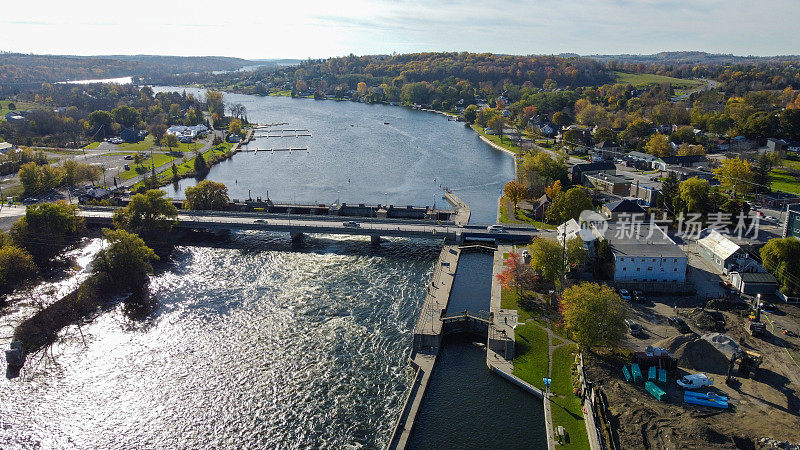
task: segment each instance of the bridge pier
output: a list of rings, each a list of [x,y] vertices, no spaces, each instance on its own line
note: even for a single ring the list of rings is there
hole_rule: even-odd
[[[379,244],[381,241],[381,237],[378,235],[371,235],[371,244],[374,245],[379,245]]]
[[[302,242],[304,235],[304,233],[300,232],[290,232],[291,239],[293,243],[298,243]]]

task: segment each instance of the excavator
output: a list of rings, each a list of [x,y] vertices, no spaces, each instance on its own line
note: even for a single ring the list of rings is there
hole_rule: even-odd
[[[763,359],[759,353],[747,350],[737,350],[732,356],[729,363],[726,380],[726,384],[730,385],[735,378],[733,375],[734,368],[738,364],[738,375],[745,378],[751,377],[755,378],[758,369]]]

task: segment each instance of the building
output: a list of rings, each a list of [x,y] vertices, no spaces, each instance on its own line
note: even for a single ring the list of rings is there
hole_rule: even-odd
[[[792,194],[780,192],[771,192],[773,193],[759,194],[755,194],[754,198],[756,202],[768,207],[777,208],[783,208],[788,205],[800,203],[800,196]]]
[[[691,167],[703,167],[707,162],[705,155],[687,155],[685,156],[672,156],[657,158],[653,161],[652,166],[655,169],[665,171],[668,166]]]
[[[800,203],[786,206],[786,216],[784,220],[783,231],[783,237],[795,237],[800,238]]]
[[[711,264],[711,265],[724,274],[735,272],[745,273],[760,272],[764,272],[763,267],[754,259],[750,255],[747,251],[727,237],[712,229],[706,229],[700,232],[700,238],[696,242],[698,254]]]
[[[630,163],[634,166],[638,168],[653,168],[654,164],[659,158],[649,154],[641,152],[636,151],[632,151],[627,154],[627,158]]]
[[[643,224],[639,227],[616,226],[612,225],[604,234],[610,245],[614,259],[614,266],[613,277],[614,281],[630,287],[640,287],[647,290],[669,289],[677,293],[686,281],[686,276],[688,257],[680,248],[661,228],[656,225]]]
[[[0,154],[4,154],[13,149],[13,145],[7,142],[0,142]]]
[[[583,226],[575,219],[571,219],[557,227],[557,239],[560,244],[564,245],[564,243],[577,237],[583,241],[583,246],[587,251],[587,258],[590,262],[596,258],[596,251],[595,247],[596,243],[602,236],[596,228]]]
[[[630,196],[643,200],[646,206],[654,206],[658,200],[660,193],[660,183],[656,182],[641,182],[637,179],[634,183],[631,184],[630,192]]]
[[[551,205],[551,200],[545,193],[532,205],[531,210],[531,215],[535,218],[539,220],[544,220],[547,208]]]
[[[138,131],[133,127],[123,129],[120,133],[120,137],[124,142],[131,143],[138,142],[142,140]]]
[[[585,183],[585,175],[604,173],[612,175],[616,175],[616,166],[611,162],[596,162],[592,163],[583,163],[572,165],[568,170],[570,181],[572,185],[579,185]]]
[[[699,170],[694,168],[674,165],[668,165],[663,169],[659,169],[665,171],[668,173],[674,173],[679,181],[681,181],[695,177],[709,181],[712,184],[720,184],[714,177],[714,173]]]
[[[774,276],[768,273],[749,273],[731,272],[730,275],[731,284],[743,294],[752,295],[762,294],[767,295],[775,293],[779,286],[779,284]]]
[[[623,178],[615,175],[611,175],[604,173],[599,173],[595,174],[585,175],[586,183],[600,191],[619,196],[625,196],[630,192],[631,182],[629,179]]]
[[[766,148],[768,152],[784,152],[787,150],[788,144],[787,142],[781,139],[773,138],[767,138]]]
[[[622,216],[633,217],[634,213],[639,216],[636,216],[643,220],[646,212],[638,203],[628,199],[623,199],[607,203],[601,207],[601,213],[612,222],[617,221]]]
[[[592,152],[593,158],[598,158],[603,161],[610,161],[615,159],[620,150],[619,146],[610,141],[602,141],[594,146]]]

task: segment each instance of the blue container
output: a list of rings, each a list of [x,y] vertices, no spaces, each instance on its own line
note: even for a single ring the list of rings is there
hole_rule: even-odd
[[[631,370],[634,382],[638,383],[642,381],[642,373],[638,364],[634,363],[631,366]]]

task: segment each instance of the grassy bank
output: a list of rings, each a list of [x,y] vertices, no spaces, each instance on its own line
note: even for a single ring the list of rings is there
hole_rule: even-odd
[[[791,172],[781,169],[775,169],[770,173],[771,183],[771,189],[798,194],[800,194],[800,182]]]
[[[177,177],[173,177],[172,166],[167,166],[166,169],[157,174],[158,185],[163,186],[178,180],[195,176],[194,167],[195,156],[179,164],[176,163]],[[206,163],[209,168],[213,165],[222,161],[234,155],[231,151],[233,144],[229,143],[223,143],[206,151],[202,155]],[[144,185],[143,181],[139,181],[132,187],[136,189]]]
[[[506,199],[501,197],[499,208],[500,212],[500,223],[523,223],[531,225],[541,229],[556,229],[555,225],[548,224],[534,219],[526,215],[522,210],[518,209],[512,218],[509,210],[514,208],[508,206]]]
[[[574,359],[578,348],[573,343],[555,348],[553,352],[551,390],[553,394],[551,398],[551,411],[554,427],[561,425],[568,431],[570,442],[560,447],[571,449],[585,449],[589,448],[588,438],[583,417],[581,401],[578,397],[574,395],[572,381],[572,372],[574,365]]]
[[[514,153],[523,153],[525,149],[513,143],[511,140],[504,136],[501,141],[500,136],[487,134],[486,133],[484,128],[479,126],[480,125],[472,124],[471,128],[487,139],[496,144]]]
[[[119,176],[121,179],[126,180],[147,172],[151,164],[157,168],[173,161],[178,158],[173,155],[161,153],[153,153],[152,158],[148,156],[141,165],[137,165],[128,170],[121,172]]]

